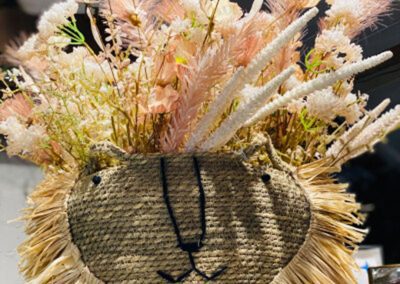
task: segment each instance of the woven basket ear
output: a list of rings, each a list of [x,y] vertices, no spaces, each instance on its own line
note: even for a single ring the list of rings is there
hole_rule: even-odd
[[[102,143],[97,143],[91,146],[90,151],[90,155],[91,157],[95,157],[99,155],[105,155],[111,158],[113,158],[122,161],[128,161],[131,157],[132,156],[122,149],[114,145],[113,143],[109,142],[100,142]]]
[[[243,152],[244,159],[247,160],[258,153],[260,149],[265,148],[273,167],[280,170],[290,173],[294,171],[291,166],[284,162],[280,157],[277,152],[269,135],[268,134],[264,135],[257,135],[253,140],[250,146],[246,148]]]
[[[83,172],[84,175],[88,175],[93,173],[97,171],[100,167],[100,160],[103,158],[114,159],[121,162],[125,162],[132,158],[132,156],[122,149],[116,146],[110,142],[101,142],[92,145],[90,149],[89,159],[88,163]]]

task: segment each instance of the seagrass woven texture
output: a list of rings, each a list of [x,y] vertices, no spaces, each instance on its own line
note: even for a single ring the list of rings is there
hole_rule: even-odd
[[[310,207],[302,189],[286,173],[272,169],[257,171],[242,163],[237,157],[229,155],[199,155],[195,158],[189,155],[136,157],[120,166],[106,169],[89,176],[81,178],[74,187],[68,200],[68,217],[73,240],[80,250],[84,262],[97,278],[107,283],[167,283],[175,281],[181,283],[205,283],[208,277],[213,277],[214,283],[269,283],[289,262],[296,254],[304,242],[310,226]],[[97,186],[93,181],[93,176],[102,178]],[[261,178],[264,173],[271,175],[271,180]]]

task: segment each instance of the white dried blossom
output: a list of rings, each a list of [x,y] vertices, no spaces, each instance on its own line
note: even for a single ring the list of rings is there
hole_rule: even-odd
[[[71,41],[71,39],[67,37],[63,36],[55,35],[56,36],[51,36],[47,39],[47,43],[51,46],[55,46],[59,48],[63,48],[69,45]]]
[[[175,34],[179,34],[185,32],[190,28],[192,24],[190,20],[188,19],[182,19],[176,18],[178,19],[173,20],[170,26],[170,28]]]
[[[340,97],[334,93],[332,87],[319,91],[317,91],[307,97],[307,101],[305,104],[306,109],[310,115],[319,119],[327,123],[333,121],[336,117],[340,116],[345,118],[348,124],[353,124],[359,119],[362,114],[362,110],[363,104],[359,104],[359,99],[356,95],[351,93],[344,97]]]
[[[332,6],[326,13],[327,16],[323,25],[334,26],[339,24],[344,26],[345,30],[345,33],[352,37],[356,36],[365,29],[372,26],[376,26],[380,16],[388,12],[393,1],[389,0],[326,0]]]
[[[83,61],[90,56],[89,52],[88,51],[85,47],[78,46],[73,49],[72,52],[67,53],[67,52],[60,51],[62,52],[57,52],[56,55],[52,56],[52,60],[63,68],[73,69],[74,68],[81,68],[82,64]]]
[[[306,101],[305,106],[310,116],[315,117],[325,122],[330,122],[336,118],[339,110],[340,110],[345,106],[343,101],[340,97],[336,96],[331,87],[323,90],[317,91],[308,96]]]
[[[37,36],[36,34],[29,37],[18,50],[17,53],[18,57],[22,59],[23,60],[27,60],[35,55],[36,50],[37,52],[38,38],[38,34]]]
[[[319,52],[323,53],[324,57],[323,61],[327,66],[336,68],[340,67],[346,63],[353,63],[362,60],[362,55],[363,51],[361,47],[351,42],[350,38],[345,35],[344,31],[341,27],[337,27],[332,29],[326,29],[322,31],[321,35],[318,36],[315,43],[315,49]]]
[[[7,120],[0,122],[0,133],[7,137],[7,152],[10,156],[15,155],[22,155],[33,154],[40,149],[40,142],[42,141],[46,134],[45,128],[37,124],[27,127],[19,122],[17,118],[12,116],[12,117],[7,118]]]
[[[349,93],[346,97],[342,98],[344,104],[342,108],[338,110],[337,115],[345,118],[347,123],[349,124],[353,124],[359,120],[363,113],[363,109],[367,100],[368,95],[363,95],[358,97],[357,95],[353,93]]]
[[[363,16],[364,12],[364,8],[363,1],[359,0],[330,0],[331,8],[327,11],[327,15],[329,16],[346,15],[352,15],[353,18],[359,18]]]
[[[67,0],[67,1],[55,4],[47,11],[43,14],[39,21],[38,26],[39,33],[40,37],[44,38],[48,38],[56,33],[61,26],[68,24],[69,20],[72,16],[77,13],[79,7],[78,3],[74,0]]]
[[[113,80],[113,71],[110,66],[110,65],[104,58],[101,62],[98,57],[97,61],[93,58],[85,47],[75,47],[73,51],[69,53],[61,51],[57,52],[52,58],[55,64],[55,67],[59,69],[61,73],[65,75],[72,74],[81,74],[85,78],[94,82],[102,82],[106,80],[111,81]]]
[[[100,63],[90,58],[86,58],[83,63],[83,71],[86,78],[92,81],[96,82],[113,81],[114,77],[113,71],[111,68],[109,63],[105,60],[104,61]]]

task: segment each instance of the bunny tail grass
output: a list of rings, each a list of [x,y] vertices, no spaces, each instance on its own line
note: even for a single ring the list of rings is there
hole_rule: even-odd
[[[357,244],[361,243],[364,238],[366,232],[353,226],[362,224],[362,218],[359,212],[360,206],[356,201],[354,195],[346,193],[347,185],[337,183],[328,176],[338,170],[328,166],[329,161],[321,160],[301,167],[296,171],[300,184],[304,189],[309,199],[313,212],[310,230],[303,246],[289,264],[276,277],[271,283],[275,284],[298,283],[320,283],[329,284],[344,283],[348,284],[357,283],[352,273],[358,269],[353,257],[353,253],[357,248]]]
[[[62,174],[50,175],[39,185],[29,198],[29,208],[25,210],[22,220],[26,222],[26,226],[25,231],[28,236],[27,240],[19,246],[18,251],[21,257],[20,270],[29,284],[68,284],[72,283],[93,284],[103,283],[95,277],[83,263],[79,250],[73,243],[70,233],[67,215],[66,202],[67,197],[76,179],[76,175],[65,173]]]

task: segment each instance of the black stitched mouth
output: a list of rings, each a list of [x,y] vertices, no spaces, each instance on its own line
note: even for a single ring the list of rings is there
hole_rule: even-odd
[[[201,234],[198,241],[196,242],[185,243],[182,238],[180,230],[170,201],[168,185],[166,174],[165,158],[160,158],[160,167],[163,191],[163,195],[174,230],[177,237],[178,247],[183,251],[187,252],[191,268],[177,277],[174,277],[163,271],[157,271],[159,276],[171,283],[178,283],[183,281],[194,272],[207,281],[212,281],[219,277],[227,268],[226,266],[219,268],[209,276],[205,272],[201,271],[197,268],[193,253],[200,251],[203,246],[203,241],[205,240],[207,228],[206,219],[206,202],[205,193],[202,181],[199,163],[197,158],[193,156],[193,164],[199,190],[200,222],[201,220]]]

